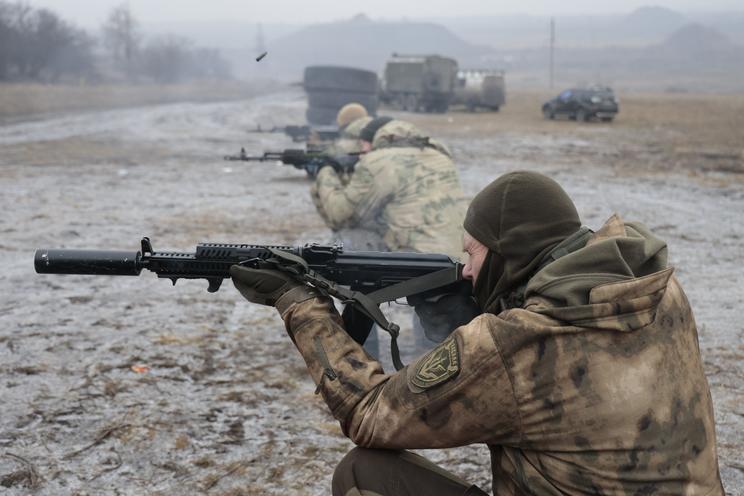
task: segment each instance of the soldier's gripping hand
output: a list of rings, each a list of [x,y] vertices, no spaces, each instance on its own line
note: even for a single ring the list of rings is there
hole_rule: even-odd
[[[274,270],[254,269],[237,265],[233,265],[229,271],[236,289],[250,302],[270,306],[287,306],[292,303],[303,301],[317,295],[312,289],[283,272]],[[281,305],[276,304],[281,300]]]
[[[414,308],[426,336],[430,340],[438,343],[444,341],[456,328],[468,323],[481,313],[476,302],[469,294],[459,293],[449,293],[414,303]]]

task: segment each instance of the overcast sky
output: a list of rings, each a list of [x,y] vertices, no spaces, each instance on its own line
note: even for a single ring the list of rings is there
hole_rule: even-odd
[[[603,0],[565,0],[561,1],[533,0],[507,1],[489,0],[424,0],[402,2],[398,0],[173,0],[127,0],[138,20],[145,22],[204,21],[237,21],[273,23],[303,23],[344,19],[362,12],[373,18],[399,19],[406,18],[497,15],[502,14],[522,14],[545,15],[626,13],[638,7],[651,4],[658,5],[681,11],[709,11],[744,10],[741,0],[673,0],[669,1]],[[112,6],[121,5],[122,0],[29,0],[30,5],[51,8],[67,19],[85,27],[100,26]]]

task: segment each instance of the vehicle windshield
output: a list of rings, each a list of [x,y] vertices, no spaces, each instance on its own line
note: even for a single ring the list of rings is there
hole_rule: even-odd
[[[592,98],[593,97],[598,97],[602,99],[614,99],[614,94],[612,90],[606,89],[601,90],[588,90],[586,93],[586,97]]]

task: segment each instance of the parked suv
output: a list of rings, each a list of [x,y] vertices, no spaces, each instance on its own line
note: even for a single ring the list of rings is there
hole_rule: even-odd
[[[544,116],[550,120],[560,116],[564,116],[579,121],[588,121],[592,119],[596,119],[606,122],[611,122],[619,111],[618,103],[611,88],[604,88],[580,89],[567,89],[543,105],[542,110]]]

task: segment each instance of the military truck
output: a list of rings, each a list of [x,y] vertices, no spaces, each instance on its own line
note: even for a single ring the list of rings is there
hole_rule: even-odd
[[[436,55],[404,55],[394,54],[385,66],[381,97],[384,102],[394,107],[409,111],[446,112],[454,94],[457,70],[457,61],[453,59]]]
[[[464,105],[468,110],[473,111],[479,108],[484,108],[489,110],[498,111],[505,103],[505,80],[503,71],[478,69],[458,70],[457,81],[452,104]]]

